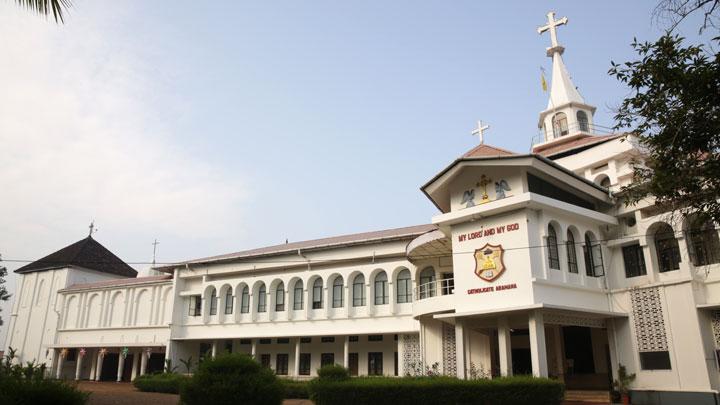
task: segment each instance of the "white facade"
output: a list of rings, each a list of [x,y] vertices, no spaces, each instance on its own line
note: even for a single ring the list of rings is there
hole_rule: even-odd
[[[631,160],[642,156],[631,137],[599,136],[592,134],[592,106],[586,105],[569,80],[553,30],[553,46],[547,50],[554,66],[549,108],[541,114],[541,126],[552,125],[553,115],[564,108],[570,117],[584,110],[591,125],[550,137],[525,156],[482,144],[458,159],[421,188],[441,212],[427,225],[276,246],[160,267],[168,276],[105,281],[109,276],[76,267],[21,274],[6,347],[16,348],[21,361],[37,360],[52,364],[54,373],[65,378],[126,379],[162,366],[165,359],[184,372],[183,362],[227,351],[249,353],[282,375],[298,378],[311,377],[322,363],[339,363],[358,374],[406,375],[429,369],[463,378],[530,373],[564,380],[569,389],[608,390],[620,364],[637,374],[635,403],[651,403],[661,398],[714,403],[720,384],[717,351],[720,347],[720,244],[716,225],[703,228],[687,220],[675,221],[649,201],[630,208],[612,194],[631,181]]]

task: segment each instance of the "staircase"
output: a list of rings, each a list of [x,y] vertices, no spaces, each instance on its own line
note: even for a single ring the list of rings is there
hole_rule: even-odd
[[[611,397],[609,391],[597,390],[566,390],[565,395],[565,402],[579,402],[594,403],[607,404],[611,403]]]

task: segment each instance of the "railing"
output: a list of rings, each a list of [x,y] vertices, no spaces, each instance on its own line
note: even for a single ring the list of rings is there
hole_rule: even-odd
[[[575,134],[579,132],[583,132],[595,135],[609,135],[615,133],[614,128],[604,126],[595,124],[590,124],[580,125],[579,123],[575,122],[561,128],[548,128],[551,139],[557,139],[568,135]],[[545,142],[545,132],[543,128],[540,128],[536,136],[533,137],[532,142],[533,146],[537,144]]]
[[[449,295],[454,294],[454,278],[447,278],[445,279],[437,280],[422,284],[418,286],[415,290],[415,300],[421,300],[437,296],[438,294],[443,295]]]

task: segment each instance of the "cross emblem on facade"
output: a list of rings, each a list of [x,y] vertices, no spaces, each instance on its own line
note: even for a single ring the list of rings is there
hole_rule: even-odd
[[[472,131],[471,134],[473,135],[477,135],[479,138],[479,142],[480,144],[484,144],[484,132],[489,129],[489,125],[483,125],[483,121],[478,121],[477,124],[477,128]]]
[[[554,20],[555,12],[552,11],[547,13],[548,23],[545,25],[537,28],[538,34],[543,34],[546,30],[550,32],[551,41],[551,45],[550,49],[561,47],[560,46],[557,39],[557,32],[556,27],[567,24],[569,19],[566,17],[560,18],[562,19]]]
[[[90,222],[89,229],[89,236],[90,236],[97,231],[97,229],[94,224],[94,220]]]

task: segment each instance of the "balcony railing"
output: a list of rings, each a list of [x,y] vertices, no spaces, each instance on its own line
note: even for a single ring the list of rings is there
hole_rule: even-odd
[[[447,278],[445,279],[437,280],[422,284],[418,286],[415,290],[415,300],[421,300],[437,296],[438,295],[450,295],[454,294],[454,278]]]

